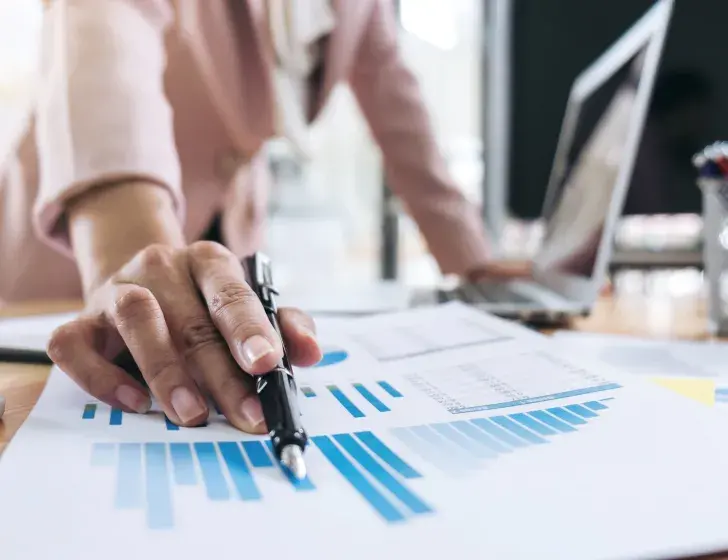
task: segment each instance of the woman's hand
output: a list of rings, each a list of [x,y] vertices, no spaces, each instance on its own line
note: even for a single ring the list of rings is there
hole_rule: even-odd
[[[208,416],[207,396],[212,397],[231,424],[249,433],[264,433],[266,429],[260,405],[248,374],[262,374],[273,368],[283,354],[281,340],[270,324],[257,297],[247,283],[242,265],[230,251],[217,243],[199,242],[185,248],[161,244],[150,245],[140,251],[103,282],[91,288],[86,297],[87,305],[80,317],[54,331],[48,350],[50,358],[81,387],[99,400],[128,412],[146,413],[149,409],[153,395],[171,421],[182,426],[194,426],[204,423]],[[294,365],[307,366],[315,364],[321,356],[312,319],[297,309],[285,309],[280,312],[281,325],[290,359]],[[148,388],[111,360],[126,350],[134,360]]]

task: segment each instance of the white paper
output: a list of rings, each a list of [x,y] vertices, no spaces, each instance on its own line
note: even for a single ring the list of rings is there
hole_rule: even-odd
[[[37,315],[25,317],[0,319],[0,348],[6,348],[45,351],[51,335],[56,328],[69,321],[73,320],[75,313],[61,313],[57,314]]]
[[[3,560],[62,558],[111,560],[214,557],[359,559],[382,558],[552,558],[575,560],[676,556],[728,547],[728,485],[723,484],[728,464],[727,434],[716,411],[630,376],[608,376],[563,360],[549,338],[456,304],[357,320],[320,321],[319,329],[327,351],[321,366],[297,370],[304,423],[313,442],[305,454],[311,479],[296,490],[278,467],[263,466],[265,440],[238,433],[214,413],[206,428],[168,430],[160,414],[120,416],[98,403],[93,418],[81,418],[91,400],[60,372],[54,372],[40,401],[0,461],[0,505],[0,540]],[[347,466],[342,474],[335,466],[343,460]],[[472,333],[488,333],[481,343]],[[335,394],[349,399],[345,408]]]

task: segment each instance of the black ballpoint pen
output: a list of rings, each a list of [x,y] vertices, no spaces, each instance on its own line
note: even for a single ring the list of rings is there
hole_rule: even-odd
[[[297,479],[306,478],[306,467],[303,455],[307,441],[307,436],[301,424],[301,417],[297,399],[297,387],[293,376],[293,372],[284,343],[282,359],[274,369],[266,374],[255,376],[256,391],[260,399],[263,412],[276,457]],[[250,285],[257,295],[266,312],[267,317],[282,340],[282,335],[278,319],[275,298],[278,294],[273,286],[270,260],[260,252],[245,259],[245,267],[247,271]]]

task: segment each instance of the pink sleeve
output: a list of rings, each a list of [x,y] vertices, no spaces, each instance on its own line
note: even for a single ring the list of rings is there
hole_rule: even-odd
[[[36,138],[39,155],[40,185],[34,208],[34,226],[41,239],[64,253],[70,252],[64,206],[69,198],[100,184],[121,180],[140,179],[156,183],[171,191],[181,220],[184,213],[184,202],[181,192],[180,168],[173,133],[172,112],[163,90],[163,77],[166,61],[163,35],[173,16],[168,0],[55,0],[47,12],[44,31],[42,79],[37,109]]]
[[[467,200],[451,179],[444,160],[438,150],[417,81],[401,59],[397,43],[396,19],[390,1],[376,0],[370,20],[363,34],[350,79],[353,91],[383,154],[386,173],[394,193],[400,197],[417,224],[432,253],[444,274],[462,274],[488,260],[489,247],[478,208]]]

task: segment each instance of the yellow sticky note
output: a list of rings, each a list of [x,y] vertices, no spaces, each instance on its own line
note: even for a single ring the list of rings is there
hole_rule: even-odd
[[[716,385],[714,380],[697,378],[653,378],[652,380],[659,385],[694,400],[710,406],[715,405],[715,395]]]

